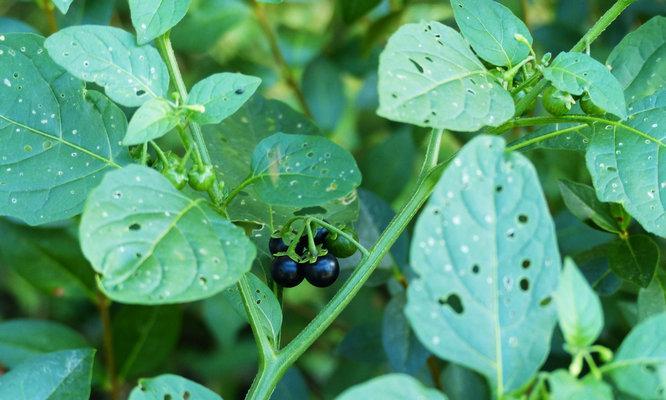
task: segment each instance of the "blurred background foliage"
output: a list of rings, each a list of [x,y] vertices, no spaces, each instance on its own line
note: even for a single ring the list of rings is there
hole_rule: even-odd
[[[193,0],[188,15],[174,30],[172,37],[187,84],[219,71],[235,71],[262,77],[261,93],[266,97],[280,100],[309,115],[330,138],[353,152],[362,170],[361,215],[356,227],[365,245],[370,245],[410,193],[426,143],[423,129],[391,122],[376,116],[378,56],[388,36],[402,24],[423,20],[438,20],[455,27],[448,0],[286,0],[281,4],[262,4],[241,0]],[[452,400],[488,398],[484,382],[472,372],[430,357],[412,334],[400,308],[402,286],[396,276],[409,276],[407,232],[383,263],[373,279],[311,350],[288,372],[274,395],[275,399],[331,399],[343,389],[389,371],[409,372],[444,390]],[[130,387],[138,377],[170,372],[183,375],[219,391],[225,399],[243,398],[257,367],[252,334],[241,316],[234,313],[223,295],[184,306],[143,307],[114,304],[112,308],[116,362],[120,375]],[[34,318],[58,320],[82,333],[86,340],[99,349],[102,338],[101,322],[95,306],[94,275],[78,249],[76,221],[38,229],[24,227],[0,218],[0,319]],[[600,343],[614,349],[637,318],[635,301],[638,289],[615,278],[599,248],[613,237],[593,229],[564,211],[557,180],[589,181],[582,153],[536,149],[527,154],[536,165],[557,224],[562,254],[575,257],[585,274],[604,297],[607,324]],[[504,4],[529,25],[538,55],[569,49],[612,3],[608,0],[503,0]],[[128,6],[124,0],[75,0],[66,17],[51,9],[48,0],[0,0],[0,32],[31,32],[47,35],[56,28],[79,24],[109,24],[131,30]],[[312,318],[340,284],[325,291],[306,285],[285,292],[283,341],[289,341]],[[621,38],[654,15],[666,14],[666,0],[639,0],[592,45],[591,54],[602,62]],[[568,360],[557,332],[546,368],[566,367]],[[446,135],[440,159],[446,159],[470,138],[469,134]],[[98,386],[93,398],[103,399],[103,367],[100,361],[94,375]],[[542,113],[540,103],[531,113]],[[347,273],[354,263],[346,263]]]

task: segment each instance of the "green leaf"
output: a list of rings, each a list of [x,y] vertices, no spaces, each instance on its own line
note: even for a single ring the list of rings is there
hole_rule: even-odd
[[[129,0],[130,11],[132,23],[137,33],[137,41],[140,46],[151,41],[166,32],[177,24],[186,14],[192,0]]]
[[[50,36],[45,42],[45,46],[52,59],[74,76],[89,82],[93,82],[104,88],[107,95],[116,102],[128,107],[136,107],[155,97],[166,97],[169,81],[167,68],[156,49],[148,45],[138,47],[133,35],[116,27],[88,25],[82,25],[65,28]]]
[[[392,120],[421,126],[459,131],[475,131],[485,126],[498,126],[514,115],[514,104],[510,94],[499,85],[472,52],[461,35],[451,28],[437,22],[422,22],[402,26],[390,39],[380,57],[379,74],[379,115]]]
[[[381,0],[338,0],[337,3],[342,15],[343,20],[346,24],[350,24],[363,17],[374,8],[381,3]]]
[[[199,384],[179,376],[166,374],[148,379],[141,379],[135,389],[130,393],[129,400],[157,400],[170,399],[177,400],[181,399],[204,400],[223,400],[220,396],[203,386]]]
[[[666,163],[661,162],[666,145],[666,132],[663,128],[666,124],[666,101],[662,104],[657,103],[658,98],[643,101],[641,108],[631,115],[626,122],[607,124],[593,124],[594,132],[586,153],[586,161],[599,201],[621,203],[628,212],[648,231],[662,237],[666,236],[666,182]]]
[[[216,124],[235,113],[245,103],[246,103],[255,92],[261,83],[261,79],[253,76],[249,76],[238,73],[219,73],[208,77],[197,83],[193,86],[188,98],[188,104],[193,105],[203,105],[206,110],[202,113],[195,113],[192,117],[194,121],[203,124]]]
[[[434,389],[424,387],[420,382],[408,375],[402,374],[387,374],[361,384],[356,385],[346,390],[335,399],[338,400],[401,400],[408,399],[431,400],[446,400],[446,396]]]
[[[32,225],[42,224],[69,218],[80,213],[91,187],[95,186],[107,171],[128,162],[129,156],[119,143],[126,128],[126,121],[122,111],[102,95],[94,91],[86,91],[82,82],[66,75],[65,71],[52,62],[42,47],[44,41],[42,37],[31,34],[6,34],[0,42],[0,76],[3,82],[0,86],[0,140],[0,214],[18,218]]]
[[[522,35],[531,45],[533,41],[532,37],[526,25],[507,8],[498,2],[491,0],[453,0],[451,4],[456,22],[465,38],[480,57],[493,65],[511,67],[523,61],[529,54],[529,47],[515,39],[515,35]]]
[[[339,124],[345,110],[346,100],[344,83],[342,73],[338,66],[331,61],[325,58],[317,58],[307,65],[303,73],[302,80],[302,90],[310,110],[315,120],[322,129],[326,131],[333,131]]]
[[[550,388],[550,395],[552,400],[573,400],[578,399],[583,400],[614,400],[612,388],[602,380],[598,380],[591,374],[586,375],[582,380],[578,380],[567,371],[563,370],[556,370],[548,375],[548,381]]]
[[[144,374],[149,373],[161,366],[170,355],[172,350],[176,347],[181,332],[182,311],[179,305],[165,306],[136,306],[124,305],[113,316],[112,329],[115,358],[118,374],[121,379],[132,379]]]
[[[659,248],[652,238],[646,235],[639,234],[629,236],[627,240],[619,239],[613,242],[609,248],[609,252],[608,256],[611,269],[622,278],[638,285],[644,288],[648,287],[654,276],[656,268],[659,262]]]
[[[650,284],[647,288],[643,288],[639,289],[637,301],[638,317],[641,322],[655,315],[666,312],[666,294],[663,287],[662,280],[657,276]]]
[[[666,341],[660,339],[666,330],[666,314],[661,313],[642,322],[634,328],[624,340],[615,356],[614,360],[606,366],[610,371],[611,376],[618,388],[623,392],[641,399],[662,399],[664,384],[659,375],[659,369],[663,369],[666,364]]]
[[[522,154],[506,153],[504,141],[499,137],[478,136],[466,144],[443,174],[424,210],[417,221],[412,242],[410,263],[419,277],[409,283],[406,313],[419,339],[428,349],[441,358],[476,370],[488,378],[498,395],[519,388],[535,374],[550,350],[550,340],[555,322],[554,308],[550,303],[558,281],[560,261],[553,223],[534,168]]]
[[[621,42],[611,52],[606,62],[613,74],[619,81],[625,90],[625,96],[629,103],[654,94],[662,90],[666,80],[666,17],[658,15],[654,17],[634,31],[625,36]]]
[[[570,181],[563,180],[559,182],[560,191],[566,207],[578,218],[583,221],[592,220],[596,225],[605,230],[611,232],[618,233],[622,230],[618,225],[614,218],[609,204],[600,202],[597,198],[594,189],[587,185]]]
[[[559,324],[567,343],[575,348],[583,348],[593,344],[597,339],[603,328],[604,318],[600,300],[578,268],[572,260],[567,258],[564,263],[564,267],[560,276],[559,285],[554,297],[558,315]]]
[[[549,80],[556,88],[574,95],[582,95],[587,91],[593,104],[612,114],[624,119],[627,115],[627,111],[623,89],[620,83],[605,66],[588,55],[577,52],[564,52],[559,54],[543,72],[545,78]]]
[[[170,131],[178,125],[179,118],[175,111],[166,100],[159,98],[155,98],[149,100],[140,107],[133,115],[129,123],[127,132],[123,141],[124,146],[135,145],[147,142],[161,137]]]
[[[0,398],[5,399],[35,400],[39,399],[58,400],[88,400],[90,396],[90,390],[93,360],[95,351],[91,349],[79,349],[55,352],[32,358],[14,368],[9,372],[0,377]]]
[[[99,274],[99,285],[109,298],[119,302],[141,304],[161,304],[187,302],[210,297],[236,282],[250,267],[256,251],[242,230],[219,216],[202,199],[190,200],[174,188],[165,177],[151,169],[135,164],[106,175],[99,187],[93,190],[84,210],[80,230],[81,245],[85,255]]]
[[[347,195],[360,185],[361,176],[355,161],[351,154],[326,138],[315,136],[277,133],[259,142],[253,153],[252,160],[252,179],[258,195],[267,203],[279,205],[299,207],[317,206]]]
[[[0,220],[0,230],[3,239],[0,243],[0,263],[10,268],[30,284],[47,295],[60,298],[87,299],[92,299],[96,298],[94,273],[80,251],[78,241],[68,232],[62,229],[42,229],[36,230],[10,223],[5,220]]]
[[[68,11],[73,1],[74,0],[53,0],[53,4],[58,8],[61,13],[66,14]]]
[[[280,304],[270,288],[260,279],[252,273],[246,274],[249,287],[253,297],[250,299],[256,303],[260,318],[260,327],[270,340],[276,343],[280,333],[283,319],[282,310]],[[247,314],[237,286],[233,286],[223,292],[224,296],[232,306],[238,315],[247,320]]]
[[[87,342],[79,333],[64,325],[50,321],[23,319],[16,319],[0,323],[0,363],[4,366],[12,369],[28,359],[47,353],[63,350],[82,348],[87,347]]]
[[[430,354],[417,339],[404,313],[404,308],[406,304],[406,297],[404,292],[400,292],[393,297],[386,306],[384,313],[381,337],[384,351],[393,371],[410,374],[419,372],[424,366],[426,361]]]

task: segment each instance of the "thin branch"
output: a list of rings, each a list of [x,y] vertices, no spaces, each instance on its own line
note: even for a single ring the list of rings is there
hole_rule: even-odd
[[[103,330],[103,349],[104,361],[107,374],[107,378],[110,385],[110,396],[111,400],[121,400],[121,388],[116,369],[113,342],[112,326],[110,316],[110,300],[102,293],[98,291],[97,304]]]

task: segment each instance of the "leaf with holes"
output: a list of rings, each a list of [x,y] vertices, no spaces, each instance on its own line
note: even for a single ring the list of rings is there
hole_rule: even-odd
[[[558,315],[559,324],[567,343],[575,348],[583,348],[594,343],[603,329],[604,319],[600,300],[578,268],[571,259],[566,259],[559,281],[559,285],[554,297]]]
[[[543,72],[545,78],[549,80],[557,89],[576,95],[582,95],[587,92],[593,104],[610,113],[624,119],[627,115],[627,111],[623,89],[620,83],[605,66],[588,55],[577,52],[564,52],[559,54]]]
[[[629,236],[626,240],[618,239],[610,244],[608,251],[608,255],[610,267],[617,275],[626,280],[636,284],[644,288],[648,287],[654,276],[659,260],[659,248],[652,238],[647,235],[638,234]]]
[[[610,371],[610,375],[617,386],[622,392],[641,399],[661,399],[664,391],[663,371],[666,366],[666,341],[656,339],[662,338],[666,328],[666,314],[662,313],[643,321],[635,327],[623,341],[612,362],[605,367]]]
[[[462,34],[479,56],[493,65],[511,67],[523,61],[529,54],[529,46],[515,39],[517,34],[525,38],[530,45],[532,44],[532,37],[526,25],[507,8],[495,0],[453,0],[451,4],[456,22]]]
[[[220,396],[203,386],[199,384],[179,376],[166,374],[152,378],[139,380],[137,387],[133,389],[129,396],[129,400],[160,400],[165,399],[178,400],[182,399],[203,400],[223,400]]]
[[[519,388],[533,376],[544,361],[550,350],[550,340],[555,322],[555,309],[549,304],[558,282],[560,260],[553,224],[534,167],[523,155],[505,152],[504,140],[496,137],[480,136],[468,142],[445,171],[417,222],[412,242],[411,264],[419,277],[410,283],[406,313],[419,339],[428,349],[441,358],[473,369],[488,377],[498,395]]]
[[[69,76],[49,58],[43,47],[44,38],[31,34],[8,34],[1,36],[0,47],[0,96],[3,100],[0,104],[0,214],[19,218],[32,225],[43,224],[72,217],[80,212],[90,189],[96,185],[107,171],[127,163],[129,158],[126,151],[119,146],[126,127],[125,117],[120,109],[98,92],[85,90],[83,83]]]
[[[612,388],[602,380],[596,378],[591,374],[586,375],[583,379],[578,380],[565,370],[556,370],[548,375],[548,381],[550,388],[550,400],[571,400],[575,399],[588,400],[614,400]]]
[[[417,380],[409,375],[401,374],[387,374],[349,388],[336,398],[336,400],[357,400],[361,399],[370,400],[399,400],[408,399],[431,400],[446,400],[446,396],[435,389],[425,387]]]
[[[560,191],[563,200],[568,209],[578,218],[583,221],[590,220],[604,230],[615,233],[619,233],[623,230],[618,224],[613,215],[610,204],[600,202],[597,198],[594,189],[587,185],[565,180],[559,182]]]
[[[169,79],[167,68],[156,49],[148,45],[138,46],[133,35],[116,27],[88,25],[67,27],[50,36],[45,42],[45,46],[52,59],[74,76],[89,82],[93,82],[104,88],[107,95],[116,102],[128,107],[138,107],[153,97],[165,97],[168,89]]]
[[[499,85],[476,57],[460,34],[451,28],[437,22],[422,22],[402,26],[391,38],[380,56],[379,75],[379,115],[395,121],[410,123],[418,126],[465,131],[475,131],[485,126],[498,126],[514,115],[514,104],[510,94]]]
[[[54,322],[43,320],[18,319],[0,322],[0,363],[5,367],[14,368],[27,360],[44,354],[62,350],[83,348],[88,346],[86,340],[77,332],[67,326]]]
[[[145,103],[135,112],[130,121],[128,127],[127,132],[123,140],[123,145],[127,146],[141,144],[161,137],[170,131],[178,125],[180,118],[176,112],[166,100],[159,98],[154,98]]]
[[[261,83],[261,79],[256,77],[235,73],[219,73],[208,77],[199,82],[194,85],[188,98],[188,104],[193,105],[200,105],[204,107],[205,111],[201,113],[194,113],[191,119],[201,124],[216,124],[235,113],[243,104],[247,102],[257,89]]]
[[[251,301],[256,303],[260,318],[260,326],[269,339],[275,343],[280,334],[283,316],[280,304],[270,288],[254,274],[246,273],[248,288],[252,295]],[[223,292],[224,296],[239,316],[243,318],[247,319],[247,314],[245,310],[241,296],[237,286],[233,286]]]
[[[154,170],[135,164],[106,175],[100,186],[93,190],[88,200],[81,220],[80,235],[83,252],[99,275],[99,286],[109,298],[119,302],[141,304],[162,304],[188,302],[210,297],[236,282],[250,267],[256,251],[243,231],[218,215],[201,199],[191,200],[175,189],[166,178]]]
[[[0,377],[0,399],[38,399],[61,400],[88,400],[90,397],[92,369],[95,351],[91,349],[79,349],[54,352],[32,358],[20,364],[7,373]]]
[[[129,3],[132,23],[137,33],[137,41],[140,46],[149,42],[163,34],[176,25],[187,13],[191,0],[130,0]]]
[[[352,154],[324,137],[277,133],[261,141],[254,150],[252,157],[252,180],[258,195],[267,203],[287,206],[302,207],[317,206],[350,194],[361,182],[361,176]]]
[[[625,122],[610,122],[606,124],[593,124],[594,133],[586,153],[586,162],[598,197],[601,201],[619,203],[648,231],[662,237],[666,236],[666,164],[663,160],[666,153],[666,101],[662,103],[656,98],[644,100],[641,109],[632,114]]]
[[[613,74],[620,82],[625,91],[625,96],[630,104],[637,100],[657,93],[663,90],[666,83],[666,17],[658,15],[654,17],[634,31],[625,36],[621,42],[611,52],[606,62]]]

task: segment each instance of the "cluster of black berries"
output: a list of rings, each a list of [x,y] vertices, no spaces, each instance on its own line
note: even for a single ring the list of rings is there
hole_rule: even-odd
[[[351,256],[356,252],[356,245],[344,236],[331,232],[323,227],[318,227],[313,234],[313,241],[317,247],[327,250],[326,254],[317,256],[314,262],[297,262],[287,255],[279,255],[274,258],[271,271],[272,279],[279,285],[283,287],[295,287],[305,279],[311,284],[317,287],[327,287],[333,284],[339,276],[340,269],[337,257],[344,258]],[[274,255],[287,252],[289,246],[281,237],[272,237],[269,242],[269,251]],[[296,245],[295,250],[299,257],[304,257],[308,249],[308,238],[307,234],[301,237]],[[343,232],[357,239],[353,231],[344,229]]]

